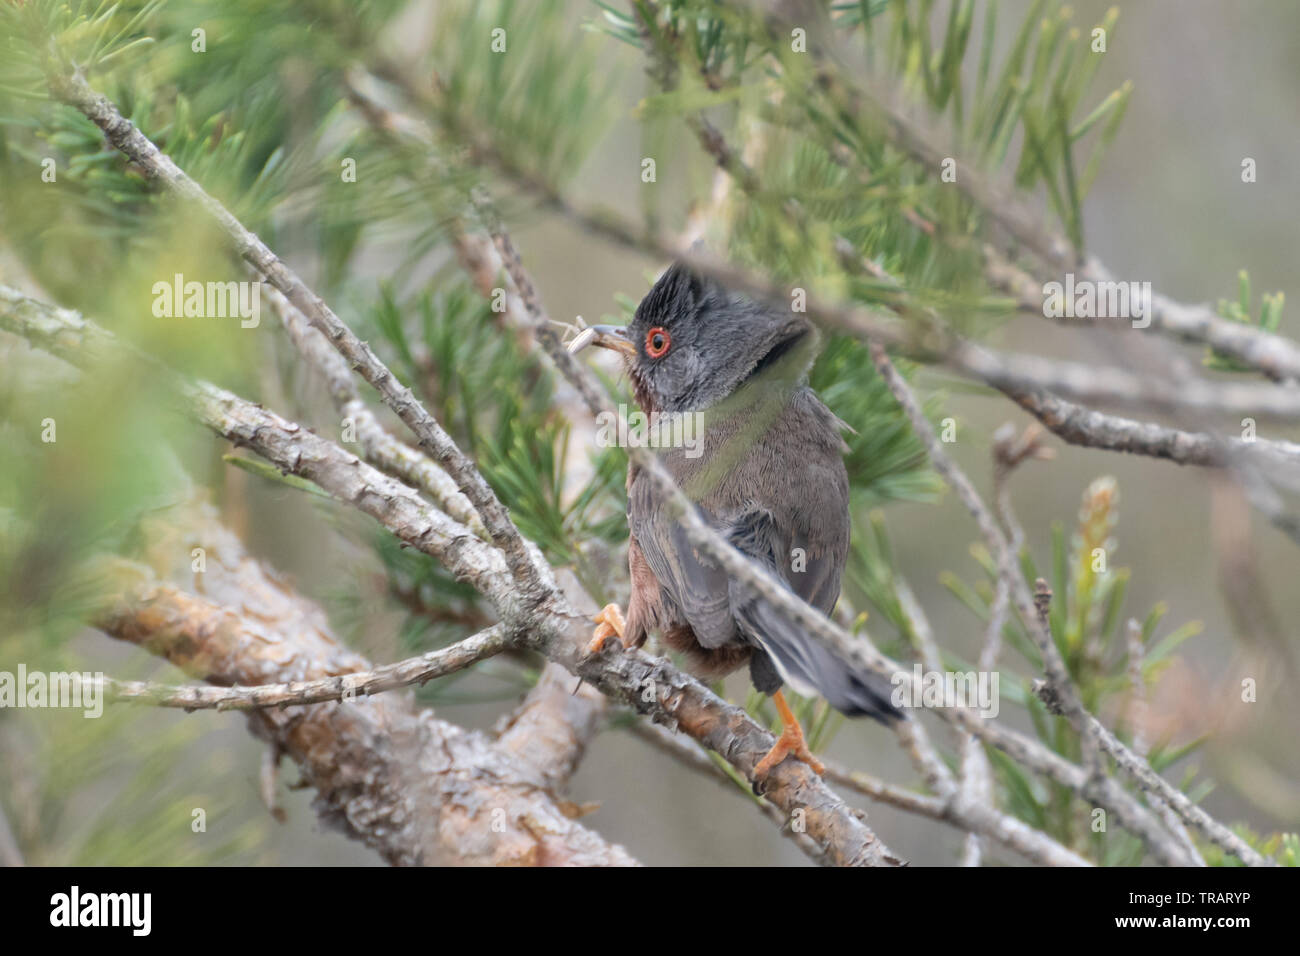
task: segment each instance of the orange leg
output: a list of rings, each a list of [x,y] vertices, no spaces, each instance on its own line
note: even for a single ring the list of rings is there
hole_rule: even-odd
[[[783,725],[783,730],[776,743],[766,756],[761,759],[754,769],[754,775],[758,778],[764,777],[789,754],[807,764],[819,775],[824,774],[825,767],[808,749],[801,726],[786,701],[781,691],[777,691],[773,698]]]
[[[608,604],[592,618],[598,625],[587,648],[589,654],[600,653],[609,637],[617,635],[622,642],[625,631],[625,620],[620,608],[615,604]]]

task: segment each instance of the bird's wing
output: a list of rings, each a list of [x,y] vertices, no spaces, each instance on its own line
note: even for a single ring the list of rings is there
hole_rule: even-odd
[[[644,558],[654,575],[668,604],[675,607],[692,629],[700,646],[711,649],[739,642],[741,638],[731,611],[727,577],[723,570],[713,562],[697,553],[683,528],[666,514],[662,496],[649,478],[641,474],[629,488],[629,525]],[[698,509],[701,517],[724,533],[715,517],[703,509]]]

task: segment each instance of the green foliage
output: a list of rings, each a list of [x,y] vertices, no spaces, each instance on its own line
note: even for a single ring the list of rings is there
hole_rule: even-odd
[[[136,866],[250,864],[269,862],[265,848],[270,838],[271,818],[259,804],[248,805],[239,789],[222,783],[241,772],[229,747],[203,746],[204,722],[174,712],[158,722],[153,711],[106,703],[101,716],[90,720],[77,711],[6,712],[0,723],[0,756],[9,770],[0,797],[10,822],[29,851],[28,865]],[[140,658],[119,676],[176,681],[175,672],[150,662],[151,672],[140,672]],[[85,668],[88,661],[69,654],[60,660],[67,669]],[[202,770],[189,776],[177,775],[174,768],[194,761]],[[195,830],[195,811],[201,809],[206,829]],[[52,668],[57,666],[46,652],[35,658]],[[17,650],[9,642],[1,652]]]
[[[1053,13],[1045,13],[1046,0],[1034,0],[1021,21],[1012,43],[998,65],[995,50],[999,2],[987,2],[974,56],[977,66],[973,93],[963,75],[975,33],[975,4],[970,0],[950,0],[937,43],[933,42],[935,13],[946,5],[926,0],[918,3],[889,3],[889,25],[880,24],[886,17],[863,18],[865,42],[870,50],[884,47],[884,66],[913,94],[949,119],[958,144],[973,150],[986,167],[1003,164],[1018,132],[1022,148],[1015,164],[1015,183],[1026,191],[1041,183],[1052,207],[1078,250],[1084,248],[1081,202],[1095,178],[1101,158],[1121,123],[1132,87],[1127,83],[1105,96],[1086,114],[1080,115],[1101,60],[1094,31],[1104,31],[1104,42],[1109,43],[1119,14],[1114,7],[1087,33],[1071,25],[1072,9],[1063,5]],[[1094,128],[1097,132],[1088,156],[1080,168],[1074,149]]]
[[[835,414],[852,429],[844,436],[849,448],[845,460],[855,507],[867,507],[890,500],[934,500],[943,486],[930,467],[923,448],[885,384],[876,373],[866,348],[860,342],[837,336],[829,341],[813,367],[809,382]],[[935,398],[926,409],[931,413],[937,411],[939,402]]]
[[[1276,833],[1269,835],[1261,835],[1241,824],[1231,827],[1235,834],[1266,858],[1272,858],[1279,866],[1292,867],[1300,866],[1300,833]],[[1244,865],[1241,860],[1210,844],[1200,846],[1208,866],[1219,866],[1238,867]]]
[[[860,255],[874,259],[883,249],[900,260],[888,266],[909,290],[944,290],[950,296],[973,288],[977,263],[959,255],[933,256],[931,223],[954,237],[977,229],[979,213],[940,182],[938,169],[920,169],[891,145],[858,92],[821,74],[817,27],[809,26],[805,50],[796,50],[790,28],[759,18],[750,6],[715,0],[639,0],[632,13],[604,2],[592,27],[647,52],[663,90],[645,101],[642,114],[714,117],[737,151],[751,137],[755,119],[771,130],[785,130],[797,146],[762,158],[763,196],[753,198],[764,229],[804,276],[833,272],[832,240],[845,236]],[[979,25],[973,0],[869,0],[832,4],[830,29],[861,33],[864,58],[874,73],[888,78],[886,89],[910,94],[946,122],[957,148],[968,162],[991,171],[1009,162],[1013,144],[1021,144],[1012,169],[1016,185],[1027,192],[1040,186],[1075,247],[1084,248],[1082,204],[1123,117],[1132,86],[1126,84],[1095,101],[1088,95],[1101,61],[1094,29],[1111,41],[1118,13],[1113,9],[1087,33],[1073,26],[1068,6],[1045,14],[1046,0],[1034,0],[1020,21],[1010,48],[999,53],[998,2],[987,2]],[[789,219],[789,202],[798,202],[800,216]]]
[[[1222,317],[1247,325],[1252,325],[1268,333],[1277,333],[1285,297],[1281,291],[1262,295],[1258,320],[1251,321],[1252,299],[1251,284],[1247,271],[1243,269],[1238,272],[1238,297],[1236,301],[1219,300],[1217,310]],[[1206,367],[1222,371],[1241,372],[1253,372],[1254,368],[1229,355],[1208,347],[1203,363]]]
[[[1127,702],[1133,692],[1130,673],[1130,641],[1123,627],[1123,604],[1131,570],[1110,564],[1118,543],[1114,533],[1118,520],[1118,491],[1114,478],[1104,477],[1093,481],[1083,494],[1081,507],[1069,541],[1061,524],[1053,526],[1051,570],[1039,571],[1027,550],[1021,556],[1024,578],[1031,587],[1040,576],[1048,580],[1052,594],[1048,617],[1051,634],[1085,706],[1091,713],[1128,712]],[[1059,785],[1037,781],[1004,755],[986,747],[1011,810],[1021,818],[1104,865],[1137,865],[1143,858],[1142,843],[1113,825],[1098,833],[1091,828],[1090,806]],[[1064,717],[1052,715],[1032,690],[1030,676],[1043,673],[1041,654],[1015,614],[1008,614],[1002,635],[1007,647],[1016,654],[1023,671],[1004,664],[1000,667],[1002,700],[1025,709],[1040,742],[1075,763],[1081,758],[1080,744]],[[1153,685],[1175,649],[1202,629],[1198,622],[1190,622],[1156,637],[1166,607],[1157,604],[1138,626],[1137,646],[1143,650],[1139,669],[1144,689]],[[948,573],[941,579],[950,592],[986,625],[991,613],[996,570],[991,556],[982,547],[971,549],[985,576],[975,587]],[[1159,773],[1191,754],[1204,741],[1196,739],[1177,748],[1162,740],[1150,746],[1150,765]],[[1186,779],[1182,787],[1194,801],[1205,795]],[[1132,727],[1125,724],[1121,740],[1132,734]],[[970,666],[958,661],[958,670]]]
[[[225,239],[127,163],[82,115],[49,100],[44,71],[75,65],[186,172],[306,274],[476,461],[521,528],[554,564],[571,567],[598,602],[623,596],[626,454],[573,441],[551,370],[532,343],[450,266],[471,188],[501,171],[555,189],[575,181],[613,123],[617,84],[647,67],[651,80],[635,112],[647,155],[683,156],[687,185],[709,182],[720,157],[678,147],[705,121],[722,132],[733,189],[711,223],[729,257],[762,273],[867,307],[920,304],[963,332],[978,333],[1001,313],[985,298],[980,258],[985,215],[894,145],[869,103],[877,75],[926,106],[967,161],[1042,194],[1076,248],[1084,247],[1083,202],[1123,117],[1132,86],[1091,93],[1100,60],[1065,8],[1033,0],[1005,45],[998,2],[919,0],[838,0],[809,32],[809,55],[792,51],[790,33],[745,4],[706,0],[596,2],[583,34],[566,5],[515,0],[451,0],[433,10],[432,46],[406,63],[394,58],[410,12],[401,0],[309,0],[286,8],[259,0],[31,1],[0,4],[0,182],[0,230],[18,263],[54,296],[189,372],[234,386],[307,423],[333,421],[312,399],[270,317],[259,337],[149,318],[147,290],[161,277],[245,278]],[[0,650],[4,660],[77,661],[69,646],[101,594],[89,568],[97,554],[130,551],[137,517],[181,493],[180,471],[209,476],[219,467],[209,446],[178,427],[155,390],[115,368],[76,381],[3,354],[0,440],[17,464],[0,469]],[[112,710],[89,731],[65,721],[42,723],[29,753],[5,747],[6,763],[24,761],[41,814],[24,836],[39,862],[189,862],[254,859],[265,842],[265,815],[235,812],[235,791],[195,792],[172,772],[204,727],[195,719],[130,731],[141,712]],[[918,440],[858,341],[829,336],[809,382],[844,422],[855,525],[845,598],[870,608],[855,621],[895,657],[919,644],[879,505],[935,499],[941,486]],[[1130,690],[1123,604],[1131,571],[1093,563],[1114,553],[1115,487],[1095,482],[1072,532],[1053,530],[1051,633],[1092,711],[1122,702]],[[377,612],[400,612],[399,648],[412,652],[456,640],[493,618],[477,592],[389,535],[335,523],[339,540],[361,541],[356,566],[378,569],[334,594],[335,624],[361,635]],[[990,750],[1005,807],[1103,864],[1140,863],[1142,846],[1124,832],[1091,833],[1082,801]],[[1041,741],[1068,759],[1078,759],[1078,740],[1031,692],[1028,675],[1042,672],[1037,649],[1011,614],[1005,628],[1003,700],[1023,710]],[[425,702],[512,698],[536,678],[532,668],[497,659],[420,690]],[[383,99],[429,127],[428,139],[374,127],[347,101],[360,64]],[[1141,679],[1149,685],[1198,626],[1164,627],[1161,604],[1140,623]],[[821,28],[858,40],[871,76],[861,89],[819,75]],[[345,510],[311,485],[239,456],[225,460],[253,474],[253,495],[281,486],[309,493],[332,523]],[[995,576],[989,554],[974,548],[980,581],[944,580],[979,621],[987,621]],[[813,747],[824,747],[843,722],[823,701],[795,700]],[[238,821],[210,841],[183,840],[193,805]],[[657,231],[682,197],[668,190],[641,190],[636,199]],[[1149,755],[1157,771],[1178,766],[1202,741],[1157,741]],[[1242,833],[1253,846],[1295,866],[1297,837]],[[1220,304],[1226,318],[1251,323],[1250,287],[1243,271],[1239,302]],[[1256,325],[1274,331],[1283,302],[1265,295]],[[71,804],[88,790],[103,796],[100,812],[80,817]],[[42,446],[35,423],[57,418],[61,443]],[[764,721],[775,719],[766,697],[753,693],[746,706]],[[497,190],[512,222],[525,210],[516,196]],[[1199,800],[1210,786],[1188,772],[1183,789]],[[643,288],[615,301],[625,322]],[[1237,363],[1212,352],[1206,365],[1233,371]],[[54,159],[57,180],[40,182],[43,160]],[[97,495],[84,495],[83,475],[97,475]],[[1026,581],[1040,574],[1027,554],[1021,555]],[[355,183],[339,176],[344,161],[355,163]],[[925,412],[938,417],[945,399],[934,395]],[[205,30],[207,50],[195,53],[195,29]],[[1111,37],[1115,11],[1097,25]]]
[[[597,43],[574,39],[573,26],[549,4],[496,0],[458,0],[444,5],[432,59],[436,65],[441,123],[453,129],[489,128],[509,139],[511,158],[549,181],[564,181],[576,175],[591,144],[589,130],[602,128],[610,117],[611,94],[616,78],[613,64],[597,60]]]
[[[145,31],[146,26],[163,5],[163,1],[105,3],[98,0],[30,0],[30,2],[5,4],[0,10],[0,37],[4,38],[4,56],[0,58],[0,89],[13,97],[39,97],[44,87],[44,71],[52,63],[72,63],[87,71],[103,72],[141,62],[153,40]]]

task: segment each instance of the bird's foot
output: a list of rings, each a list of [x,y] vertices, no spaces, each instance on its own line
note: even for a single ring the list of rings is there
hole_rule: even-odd
[[[792,756],[806,764],[819,775],[824,775],[825,767],[809,749],[799,722],[785,700],[782,692],[778,691],[773,697],[783,724],[782,732],[775,744],[754,768],[754,776],[760,779],[766,777],[770,771],[788,756]]]
[[[598,625],[587,647],[587,654],[596,654],[602,651],[608,639],[616,635],[622,643],[626,626],[624,617],[618,605],[612,603],[607,605],[592,618]]]
[[[824,775],[825,767],[808,748],[802,733],[796,725],[785,728],[776,743],[766,756],[761,759],[754,769],[754,775],[759,778],[766,777],[774,767],[780,763],[789,755],[805,763],[819,775]]]

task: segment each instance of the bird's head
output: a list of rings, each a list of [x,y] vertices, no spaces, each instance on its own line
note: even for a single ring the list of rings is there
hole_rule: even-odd
[[[801,343],[811,343],[813,327],[804,316],[778,307],[759,305],[675,264],[662,275],[636,309],[633,320],[627,327],[597,326],[582,333],[570,346],[575,352],[589,344],[617,351],[623,356],[638,403],[644,411],[677,412],[704,410],[733,394],[742,385],[769,372],[782,371],[781,380],[793,380],[802,376],[810,359],[809,350],[794,348]]]

